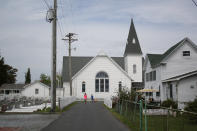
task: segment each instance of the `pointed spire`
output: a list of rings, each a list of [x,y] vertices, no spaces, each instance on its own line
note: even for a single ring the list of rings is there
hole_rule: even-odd
[[[131,23],[129,32],[128,36],[125,50],[124,55],[124,56],[128,54],[142,54],[141,48],[139,42],[135,28],[134,24],[133,19],[131,19]]]

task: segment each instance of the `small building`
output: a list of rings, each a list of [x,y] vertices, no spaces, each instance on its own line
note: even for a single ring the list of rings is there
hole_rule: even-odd
[[[21,90],[21,95],[23,96],[36,98],[40,98],[49,99],[50,97],[50,87],[38,81],[34,82],[30,84],[24,86],[22,92]]]
[[[4,99],[5,98],[10,98],[11,99],[17,97],[21,97],[21,93],[23,89],[23,86],[24,88],[25,84],[3,84],[2,86],[1,84],[0,91],[0,100]]]
[[[153,89],[158,91],[154,93],[147,93],[145,94],[146,98],[152,97],[155,101],[161,101],[161,102],[168,99],[172,99],[174,101],[178,103],[178,108],[182,109],[187,102],[192,101],[194,100],[197,95],[197,47],[189,38],[185,38],[170,48],[165,52],[162,54],[148,54],[146,55],[144,67],[145,73],[144,78],[145,76],[145,89]]]

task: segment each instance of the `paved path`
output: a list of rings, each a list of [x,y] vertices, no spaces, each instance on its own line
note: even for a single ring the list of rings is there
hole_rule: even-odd
[[[129,131],[129,129],[118,120],[106,109],[105,108],[101,102],[96,102],[98,103],[90,103],[86,104],[82,103],[79,103],[74,106],[69,110],[65,112],[57,119],[48,126],[43,129],[42,131]]]

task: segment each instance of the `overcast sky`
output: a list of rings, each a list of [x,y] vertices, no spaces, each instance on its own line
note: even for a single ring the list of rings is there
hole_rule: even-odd
[[[68,55],[68,44],[60,39],[69,32],[77,33],[78,42],[73,42],[72,47],[76,47],[76,51],[72,50],[72,55],[79,56],[95,56],[101,50],[105,52],[110,56],[123,56],[123,54],[130,26],[131,18],[133,18],[139,41],[144,55],[147,53],[162,53],[170,47],[180,41],[185,37],[189,37],[194,43],[197,43],[197,7],[193,4],[192,0],[58,0],[58,23],[57,58],[57,71],[60,72],[62,67],[62,60],[63,56]],[[38,80],[41,73],[44,73],[50,75],[51,65],[51,23],[45,22],[47,7],[44,0],[0,0],[0,53],[5,59],[6,63],[18,69],[17,83],[23,83],[25,79],[25,73],[28,67],[31,69],[32,81]],[[52,0],[45,0],[51,7],[52,5]]]

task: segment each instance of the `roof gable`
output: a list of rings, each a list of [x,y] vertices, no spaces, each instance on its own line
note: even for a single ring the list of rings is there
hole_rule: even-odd
[[[184,38],[184,39],[180,41],[176,44],[170,48],[165,52],[162,54],[147,54],[147,56],[150,62],[151,66],[151,67],[155,67],[159,65],[162,61],[166,59],[176,50],[186,42],[184,41],[188,41],[192,46],[193,47],[197,50],[197,46],[188,38]]]
[[[141,48],[139,42],[135,28],[133,21],[132,19],[131,22],[131,23],[129,32],[127,40],[126,48],[125,49],[124,56],[128,54],[142,54]]]
[[[100,56],[98,55],[96,56],[92,59],[79,71],[73,76],[72,75],[72,79],[73,79],[78,75],[86,68],[94,61],[95,61],[97,57],[105,57],[109,59],[112,63],[113,64],[118,68],[119,68],[121,72],[125,74],[130,80],[132,80],[128,74],[117,64],[114,60],[106,55],[104,56]]]
[[[44,84],[39,81],[36,81],[34,82],[24,86],[24,88],[29,88],[27,87],[31,86],[35,84],[39,84],[45,87],[50,88],[50,87]]]
[[[94,58],[95,57],[84,57],[76,56],[72,56],[71,59],[72,75],[72,77],[78,72]],[[69,65],[68,63],[69,59],[68,61],[69,57],[68,56],[64,56],[63,59],[63,67],[62,72],[63,82],[68,82],[69,80]],[[120,67],[124,70],[124,57],[111,57]]]

